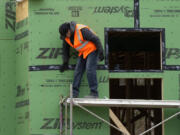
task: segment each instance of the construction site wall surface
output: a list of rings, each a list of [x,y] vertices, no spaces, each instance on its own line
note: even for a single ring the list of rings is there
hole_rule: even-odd
[[[180,100],[180,48],[179,46],[180,40],[179,36],[180,32],[180,0],[27,0],[17,3],[12,0],[0,0],[0,135],[59,135],[59,103],[60,95],[69,96],[69,86],[73,80],[74,67],[77,59],[77,53],[72,48],[71,53],[69,70],[62,73],[58,71],[62,63],[62,42],[58,31],[60,25],[65,22],[74,21],[78,23],[87,25],[95,31],[102,43],[106,57],[104,61],[98,63],[97,75],[98,83],[99,98],[110,97],[110,93],[120,93],[121,89],[114,88],[124,88],[125,80],[129,79],[141,81],[144,79],[151,79],[153,83],[157,82],[158,86],[155,87],[161,92],[157,99],[170,100]],[[79,108],[74,107],[73,118],[73,131],[74,135],[114,135],[109,126]],[[139,32],[148,32],[159,32],[159,49],[154,50],[150,47],[144,49],[138,46],[133,48],[139,48],[140,51],[133,52],[131,57],[126,58],[125,54],[130,52],[128,48],[122,47],[123,51],[119,54],[126,60],[117,64],[113,57],[118,57],[117,51],[122,44],[120,38],[124,41],[123,43],[132,41],[135,39],[143,39],[142,46],[156,41],[153,34],[148,38],[142,34],[142,36],[137,34]],[[134,64],[125,62],[135,60],[135,55],[143,58],[139,60],[157,61],[155,56],[158,56],[159,63],[158,70],[150,69],[143,70],[142,66],[137,66],[141,70],[136,70],[129,68]],[[162,135],[180,135],[180,117],[175,117],[162,126]],[[103,107],[89,107],[87,108],[109,121],[109,108]],[[82,98],[90,92],[85,72],[81,82],[79,98]],[[162,109],[162,120],[170,116],[180,109]],[[121,70],[116,66],[126,63],[125,70]],[[151,53],[146,53],[147,50],[156,54],[158,51],[159,55],[154,55],[152,60],[148,56],[152,56]],[[114,45],[110,38],[118,40]],[[127,95],[123,98],[133,98]],[[133,89],[128,88],[132,94]],[[110,71],[110,63],[113,63]],[[135,88],[138,85],[131,85]]]
[[[15,133],[15,125],[16,127],[15,120],[15,96],[16,92],[15,79],[15,45],[14,41],[15,29],[15,6],[12,2],[11,0],[0,0],[0,134],[3,135],[11,135]]]

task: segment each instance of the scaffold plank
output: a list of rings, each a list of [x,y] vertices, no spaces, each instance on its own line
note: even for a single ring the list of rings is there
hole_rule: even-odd
[[[78,98],[73,98],[73,102],[84,106],[94,106],[111,107],[122,107],[139,108],[180,108],[180,101],[176,100],[148,100],[126,99],[94,99]],[[70,98],[69,97],[66,101],[69,105],[70,101]]]

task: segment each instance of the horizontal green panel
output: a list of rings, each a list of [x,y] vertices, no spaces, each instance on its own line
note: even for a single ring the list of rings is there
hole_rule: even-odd
[[[37,71],[33,72],[30,72],[30,103],[31,125],[31,129],[32,127],[31,133],[38,134],[58,134],[59,130],[58,122],[59,116],[59,105],[60,95],[64,96],[65,98],[68,94],[69,96],[70,87],[70,83],[72,83],[73,77],[73,72],[71,71],[66,71],[63,73],[59,73],[59,71]],[[80,135],[85,133],[86,134],[90,135],[92,134],[97,135],[103,132],[103,134],[107,134],[108,135],[109,131],[109,128],[103,123],[92,116],[77,108],[75,108],[74,113],[74,121],[76,126],[74,132],[74,133],[78,133]],[[104,98],[104,96],[108,97],[109,96],[108,87],[109,87],[108,80],[108,76],[107,72],[103,71],[98,71],[98,76],[99,88],[98,86],[99,94],[100,98]],[[90,92],[88,84],[86,77],[86,73],[82,79],[80,89],[80,96],[78,97],[83,97],[89,93]],[[100,115],[108,120],[108,109],[102,108],[91,108],[93,112],[98,113],[96,114]],[[94,131],[91,133],[89,133],[89,129],[90,130]],[[48,123],[48,126],[46,123],[50,120],[52,121]],[[82,123],[81,125],[79,124]]]
[[[74,71],[66,71],[62,73],[61,74],[58,70],[56,71],[34,71],[30,72],[30,77],[29,75],[30,83],[30,89],[31,89],[30,93],[32,94],[36,93],[35,95],[39,95],[36,92],[37,92],[40,94],[42,92],[54,93],[58,97],[60,94],[65,96],[69,95],[69,91],[70,83],[72,83],[74,74]],[[102,71],[98,70],[97,73],[98,80],[99,86],[98,86],[100,97],[102,98],[105,96],[109,96],[108,87],[108,72],[106,71]],[[83,76],[81,83],[80,90],[80,97],[82,97],[89,93],[90,91],[88,85],[86,72]],[[43,91],[43,89],[47,90],[48,91]]]

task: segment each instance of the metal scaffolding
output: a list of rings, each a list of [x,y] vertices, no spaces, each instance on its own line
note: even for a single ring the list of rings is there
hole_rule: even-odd
[[[89,113],[100,120],[112,127],[114,128],[125,135],[130,135],[130,134],[125,127],[125,131],[124,129],[123,130],[116,126],[110,123],[93,112],[92,112],[83,106],[107,107],[122,107],[137,108],[135,107],[142,108],[180,108],[180,101],[174,100],[145,100],[127,99],[96,99],[78,98],[72,98],[72,85],[70,85],[70,98],[67,98],[60,101],[60,135],[63,135],[63,117],[63,109],[62,109],[64,104],[65,106],[65,135],[68,135],[67,128],[67,109],[68,103],[70,106],[70,135],[73,135],[73,105],[77,106],[83,110]],[[180,112],[178,112],[173,115],[159,123],[155,125],[149,129],[140,134],[141,135],[143,135],[150,131],[169,120],[180,114]],[[122,124],[122,128],[124,128],[124,127]]]
[[[142,108],[180,108],[180,101],[164,100],[144,100],[128,99],[94,99],[78,98],[73,98],[73,103],[75,103],[84,106],[90,106],[112,107],[124,107],[137,108],[135,107]],[[71,101],[71,98],[69,98],[66,101],[69,105]]]

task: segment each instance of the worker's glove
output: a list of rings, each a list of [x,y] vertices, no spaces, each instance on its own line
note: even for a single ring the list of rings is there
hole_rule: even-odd
[[[61,66],[60,67],[59,71],[62,72],[63,72],[68,69],[68,63],[65,63]]]
[[[99,61],[105,60],[104,59],[104,55],[102,50],[100,53],[99,51]]]

